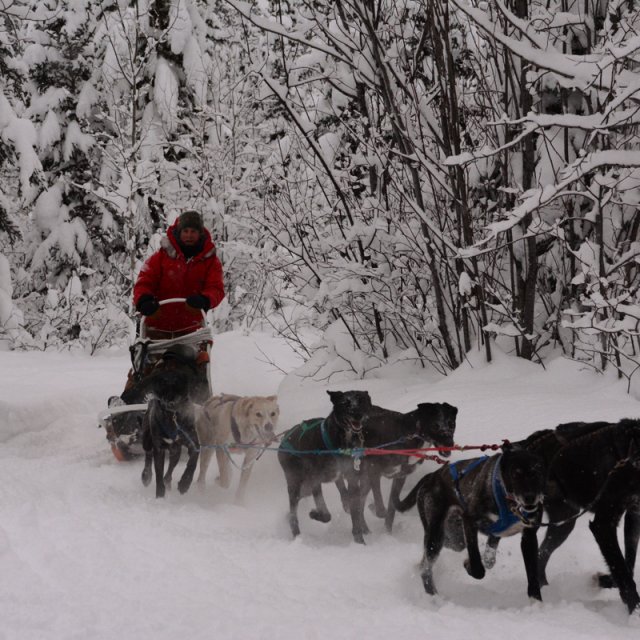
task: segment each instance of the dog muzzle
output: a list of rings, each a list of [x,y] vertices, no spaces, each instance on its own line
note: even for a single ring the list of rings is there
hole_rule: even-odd
[[[362,419],[357,420],[353,419],[349,419],[347,422],[349,427],[349,430],[353,433],[359,435],[362,433],[364,426]]]
[[[526,504],[520,501],[516,498],[512,496],[507,496],[507,500],[511,511],[522,523],[526,527],[533,527],[540,523],[542,512],[542,497],[540,497],[532,504]]]

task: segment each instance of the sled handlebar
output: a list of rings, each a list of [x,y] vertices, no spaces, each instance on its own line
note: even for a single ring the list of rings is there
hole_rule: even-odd
[[[186,303],[186,297],[175,297],[177,298],[172,298],[161,300],[159,301],[159,305],[162,306],[167,304],[178,303]],[[200,309],[203,318],[206,319],[206,313],[207,312],[202,309]]]
[[[172,298],[161,300],[159,302],[160,307],[161,306],[172,303],[184,303],[186,302],[186,298],[182,297],[175,297],[177,298]]]

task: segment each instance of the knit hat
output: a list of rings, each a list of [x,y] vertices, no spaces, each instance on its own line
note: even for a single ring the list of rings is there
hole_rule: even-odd
[[[204,228],[203,222],[201,216],[197,211],[193,210],[183,212],[179,217],[178,222],[178,231],[182,231],[183,229],[188,228],[195,229],[202,232]]]

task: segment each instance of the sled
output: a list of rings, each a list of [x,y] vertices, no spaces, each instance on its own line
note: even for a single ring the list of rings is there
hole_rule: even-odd
[[[119,396],[112,396],[108,402],[108,408],[98,415],[99,426],[104,429],[114,457],[120,461],[132,460],[144,454],[142,443],[142,421],[147,408],[147,398],[144,391],[144,381],[164,358],[184,351],[193,352],[195,363],[202,372],[202,378],[195,392],[197,402],[203,402],[212,395],[212,387],[210,365],[210,354],[213,341],[212,330],[207,321],[207,314],[203,311],[202,327],[184,335],[169,339],[151,339],[146,336],[146,325],[142,321],[139,326],[139,334],[129,348],[131,360],[130,380],[124,392]],[[186,298],[173,298],[160,301],[160,305],[186,302]]]

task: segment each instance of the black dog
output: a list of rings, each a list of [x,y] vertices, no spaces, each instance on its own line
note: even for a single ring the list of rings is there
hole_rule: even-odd
[[[600,422],[588,423],[578,422],[559,425],[555,430],[545,430],[534,433],[519,444],[544,457],[548,472],[544,503],[551,524],[540,547],[538,566],[540,584],[547,585],[546,566],[552,554],[567,538],[575,526],[576,518],[587,510],[595,515],[589,525],[611,574],[600,578],[601,586],[617,586],[622,599],[631,613],[639,607],[640,600],[633,577],[640,529],[640,420],[624,419],[617,423]],[[624,529],[625,553],[624,558],[616,537],[616,528],[625,513]],[[497,540],[492,540],[493,546],[497,546]]]
[[[112,396],[109,400],[109,407],[118,407],[126,405],[145,404],[152,393],[150,386],[154,381],[149,379],[155,373],[166,369],[169,360],[180,363],[196,374],[190,390],[193,399],[198,403],[203,403],[210,395],[209,383],[206,369],[196,365],[197,354],[191,345],[180,343],[170,346],[164,353],[150,355],[148,341],[140,340],[130,347],[132,366],[125,389],[120,396]],[[133,410],[112,414],[105,423],[107,438],[111,445],[114,455],[120,460],[131,460],[142,454],[144,450],[142,442],[144,411]]]
[[[405,414],[375,406],[363,421],[363,438],[366,448],[382,448],[389,451],[422,448],[428,443],[444,447],[453,447],[458,408],[446,403],[420,403],[416,409]],[[367,474],[373,495],[375,512],[378,517],[385,518],[385,527],[391,532],[395,515],[395,506],[407,477],[423,459],[395,454],[387,455],[368,455],[362,461],[362,471]],[[381,477],[393,478],[387,508],[385,507],[381,491]],[[341,477],[336,483],[341,495],[345,511],[347,504],[346,487]],[[446,457],[450,455],[450,451],[445,451],[440,454]]]
[[[536,562],[538,549],[536,535],[536,529],[541,516],[545,474],[541,457],[520,448],[505,446],[502,454],[465,460],[446,466],[422,478],[405,499],[396,505],[402,513],[417,504],[424,529],[424,553],[421,565],[421,575],[425,591],[433,596],[436,592],[433,576],[433,567],[445,543],[457,550],[462,550],[466,542],[468,556],[464,564],[469,575],[481,580],[485,573],[478,546],[478,532],[497,537],[504,537],[522,532],[521,547],[528,583],[528,596],[541,600]]]
[[[194,352],[193,364],[177,361],[170,356],[164,355],[168,366],[151,374],[146,380],[146,386],[152,395],[143,419],[143,427],[142,440],[145,453],[145,463],[141,478],[144,485],[148,486],[152,476],[152,460],[156,476],[156,498],[164,497],[167,488],[171,486],[172,472],[180,460],[182,445],[188,449],[188,461],[184,472],[178,484],[179,491],[183,494],[187,492],[191,484],[199,456],[199,447],[195,424],[195,406],[192,398],[192,394],[197,377]],[[164,471],[165,450],[169,450],[169,466],[165,475]]]
[[[369,488],[366,475],[361,473],[357,461],[348,455],[322,452],[363,447],[362,431],[364,418],[372,408],[370,396],[367,391],[349,391],[345,392],[328,392],[334,408],[327,418],[315,418],[296,425],[285,434],[279,447],[278,458],[286,477],[289,499],[289,524],[294,537],[300,533],[297,511],[301,497],[312,494],[317,508],[309,513],[311,518],[326,523],[331,517],[322,494],[321,483],[335,482],[338,477],[345,476],[348,485],[347,494],[348,509],[352,519],[352,531],[355,542],[363,543],[366,526],[364,522],[364,499]]]

